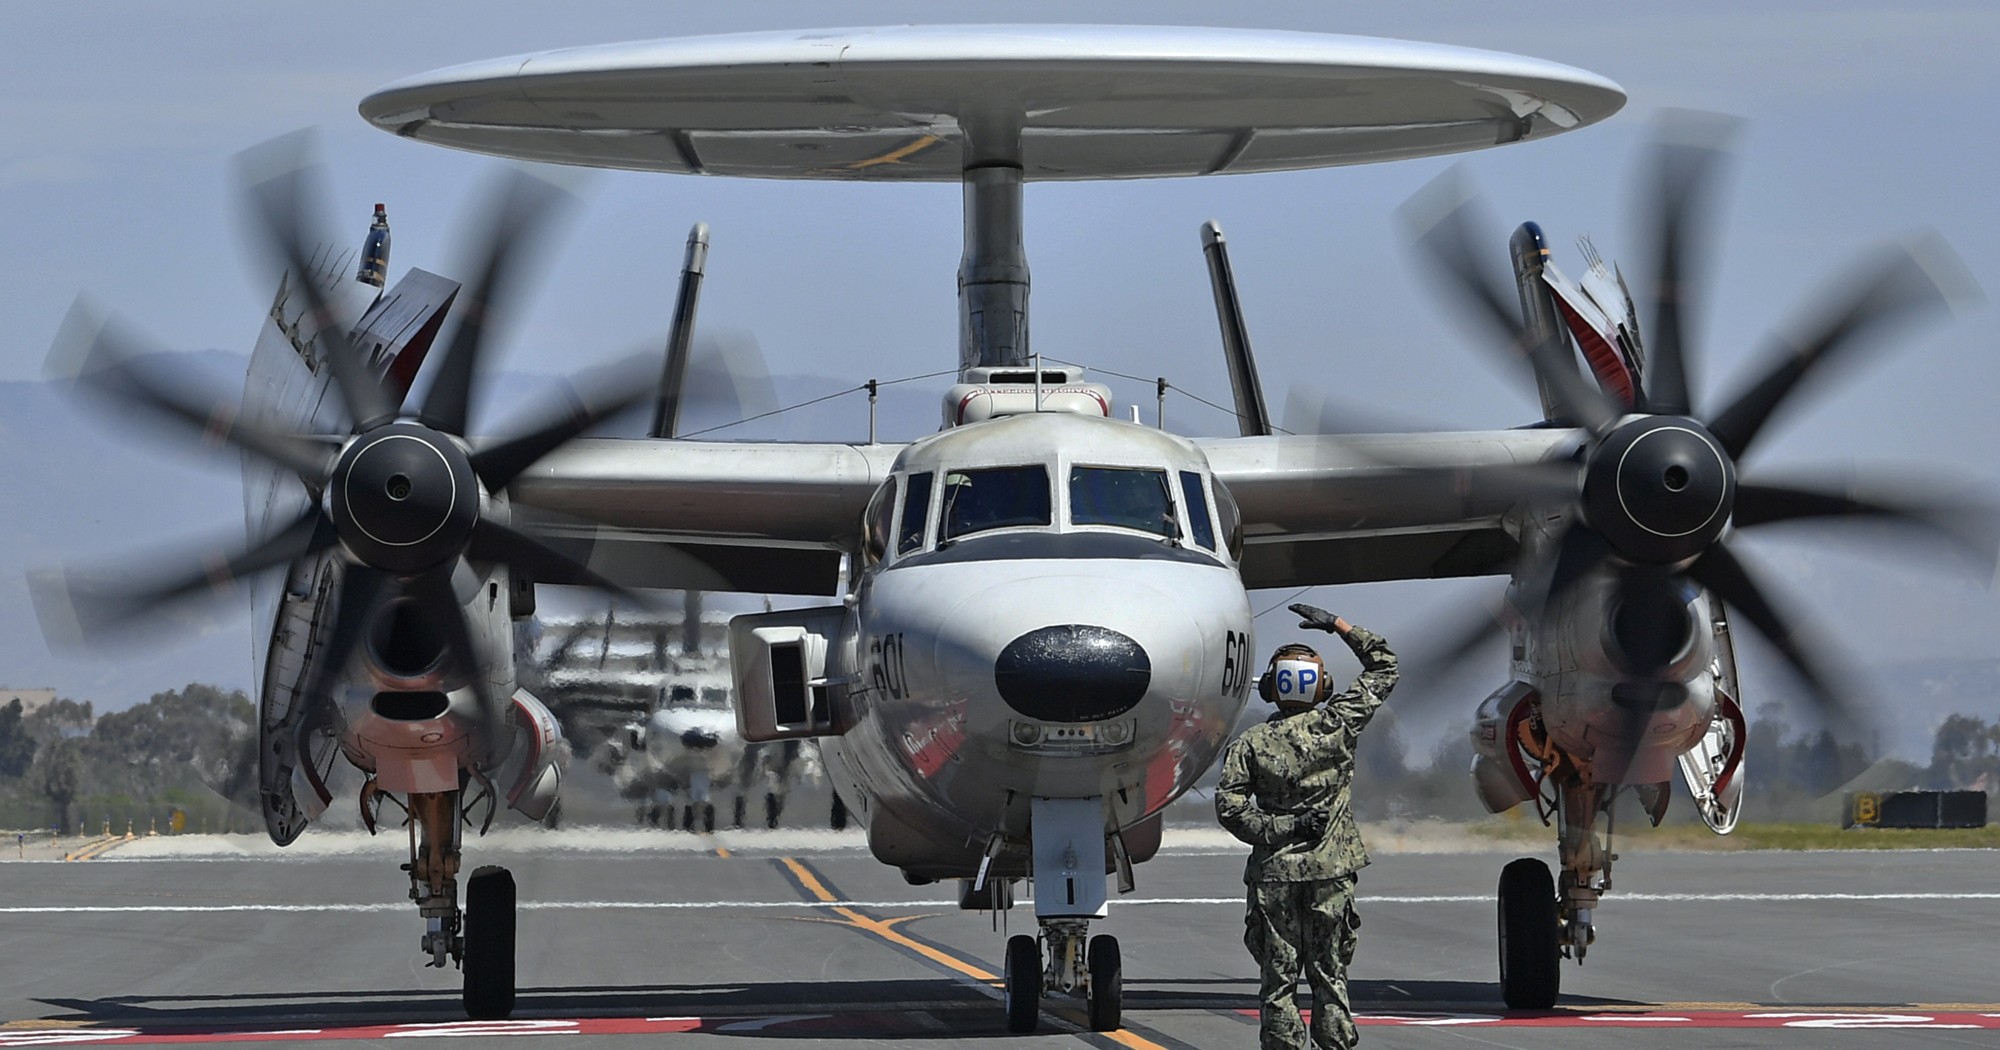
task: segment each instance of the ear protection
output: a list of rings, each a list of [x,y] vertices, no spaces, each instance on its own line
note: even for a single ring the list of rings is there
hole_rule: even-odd
[[[1265,672],[1257,681],[1258,695],[1268,703],[1302,706],[1313,706],[1329,698],[1332,693],[1332,685],[1322,658],[1309,646],[1293,643],[1280,647],[1272,656]]]

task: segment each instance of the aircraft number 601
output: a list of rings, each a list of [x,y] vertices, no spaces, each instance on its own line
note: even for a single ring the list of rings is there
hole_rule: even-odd
[[[901,700],[908,693],[904,668],[903,635],[899,632],[886,635],[872,642],[869,647],[871,659],[871,678],[876,691],[892,699]]]

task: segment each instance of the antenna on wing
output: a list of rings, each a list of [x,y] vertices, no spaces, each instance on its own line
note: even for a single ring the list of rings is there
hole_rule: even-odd
[[[695,317],[708,248],[708,226],[704,223],[696,223],[689,233],[654,419],[649,434],[656,439],[677,437],[680,409],[691,351]]]
[[[1202,240],[1211,280],[1240,433],[1244,436],[1265,436],[1274,432],[1251,350],[1223,234],[1219,224],[1212,220],[1203,223]]]

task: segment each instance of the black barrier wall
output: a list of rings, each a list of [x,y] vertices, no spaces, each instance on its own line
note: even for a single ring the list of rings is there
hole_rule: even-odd
[[[1948,791],[1856,792],[1845,795],[1843,827],[1916,828],[1979,828],[1987,825],[1987,795],[1983,790]]]

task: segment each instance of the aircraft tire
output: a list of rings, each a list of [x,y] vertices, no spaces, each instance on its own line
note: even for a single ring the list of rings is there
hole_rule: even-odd
[[[843,830],[847,827],[848,816],[847,809],[841,797],[836,793],[832,799],[830,821],[830,826],[834,831]]]
[[[1042,987],[1042,971],[1039,947],[1034,937],[1018,933],[1007,941],[1004,971],[1004,999],[1008,1030],[1012,1033],[1021,1034],[1033,1032],[1038,1025]]]
[[[1122,966],[1118,941],[1112,935],[1098,935],[1089,940],[1086,956],[1086,965],[1089,976],[1088,1014],[1090,1030],[1100,1032],[1116,1031],[1121,1025],[1122,999]]]
[[[1553,880],[1547,865],[1539,859],[1521,858],[1504,867],[1498,886],[1498,957],[1502,996],[1509,1008],[1523,1010],[1548,1010],[1554,1006],[1560,990],[1560,960],[1559,927]]]
[[[736,829],[742,829],[745,824],[746,811],[747,805],[746,798],[739,793],[734,802],[732,827]]]
[[[463,1004],[468,1016],[476,1020],[507,1019],[515,1006],[516,889],[512,874],[505,868],[486,866],[476,869],[467,881],[463,955]]]
[[[713,834],[716,824],[716,813],[715,806],[711,803],[704,803],[702,809],[702,832]],[[690,827],[693,821],[690,820]]]

